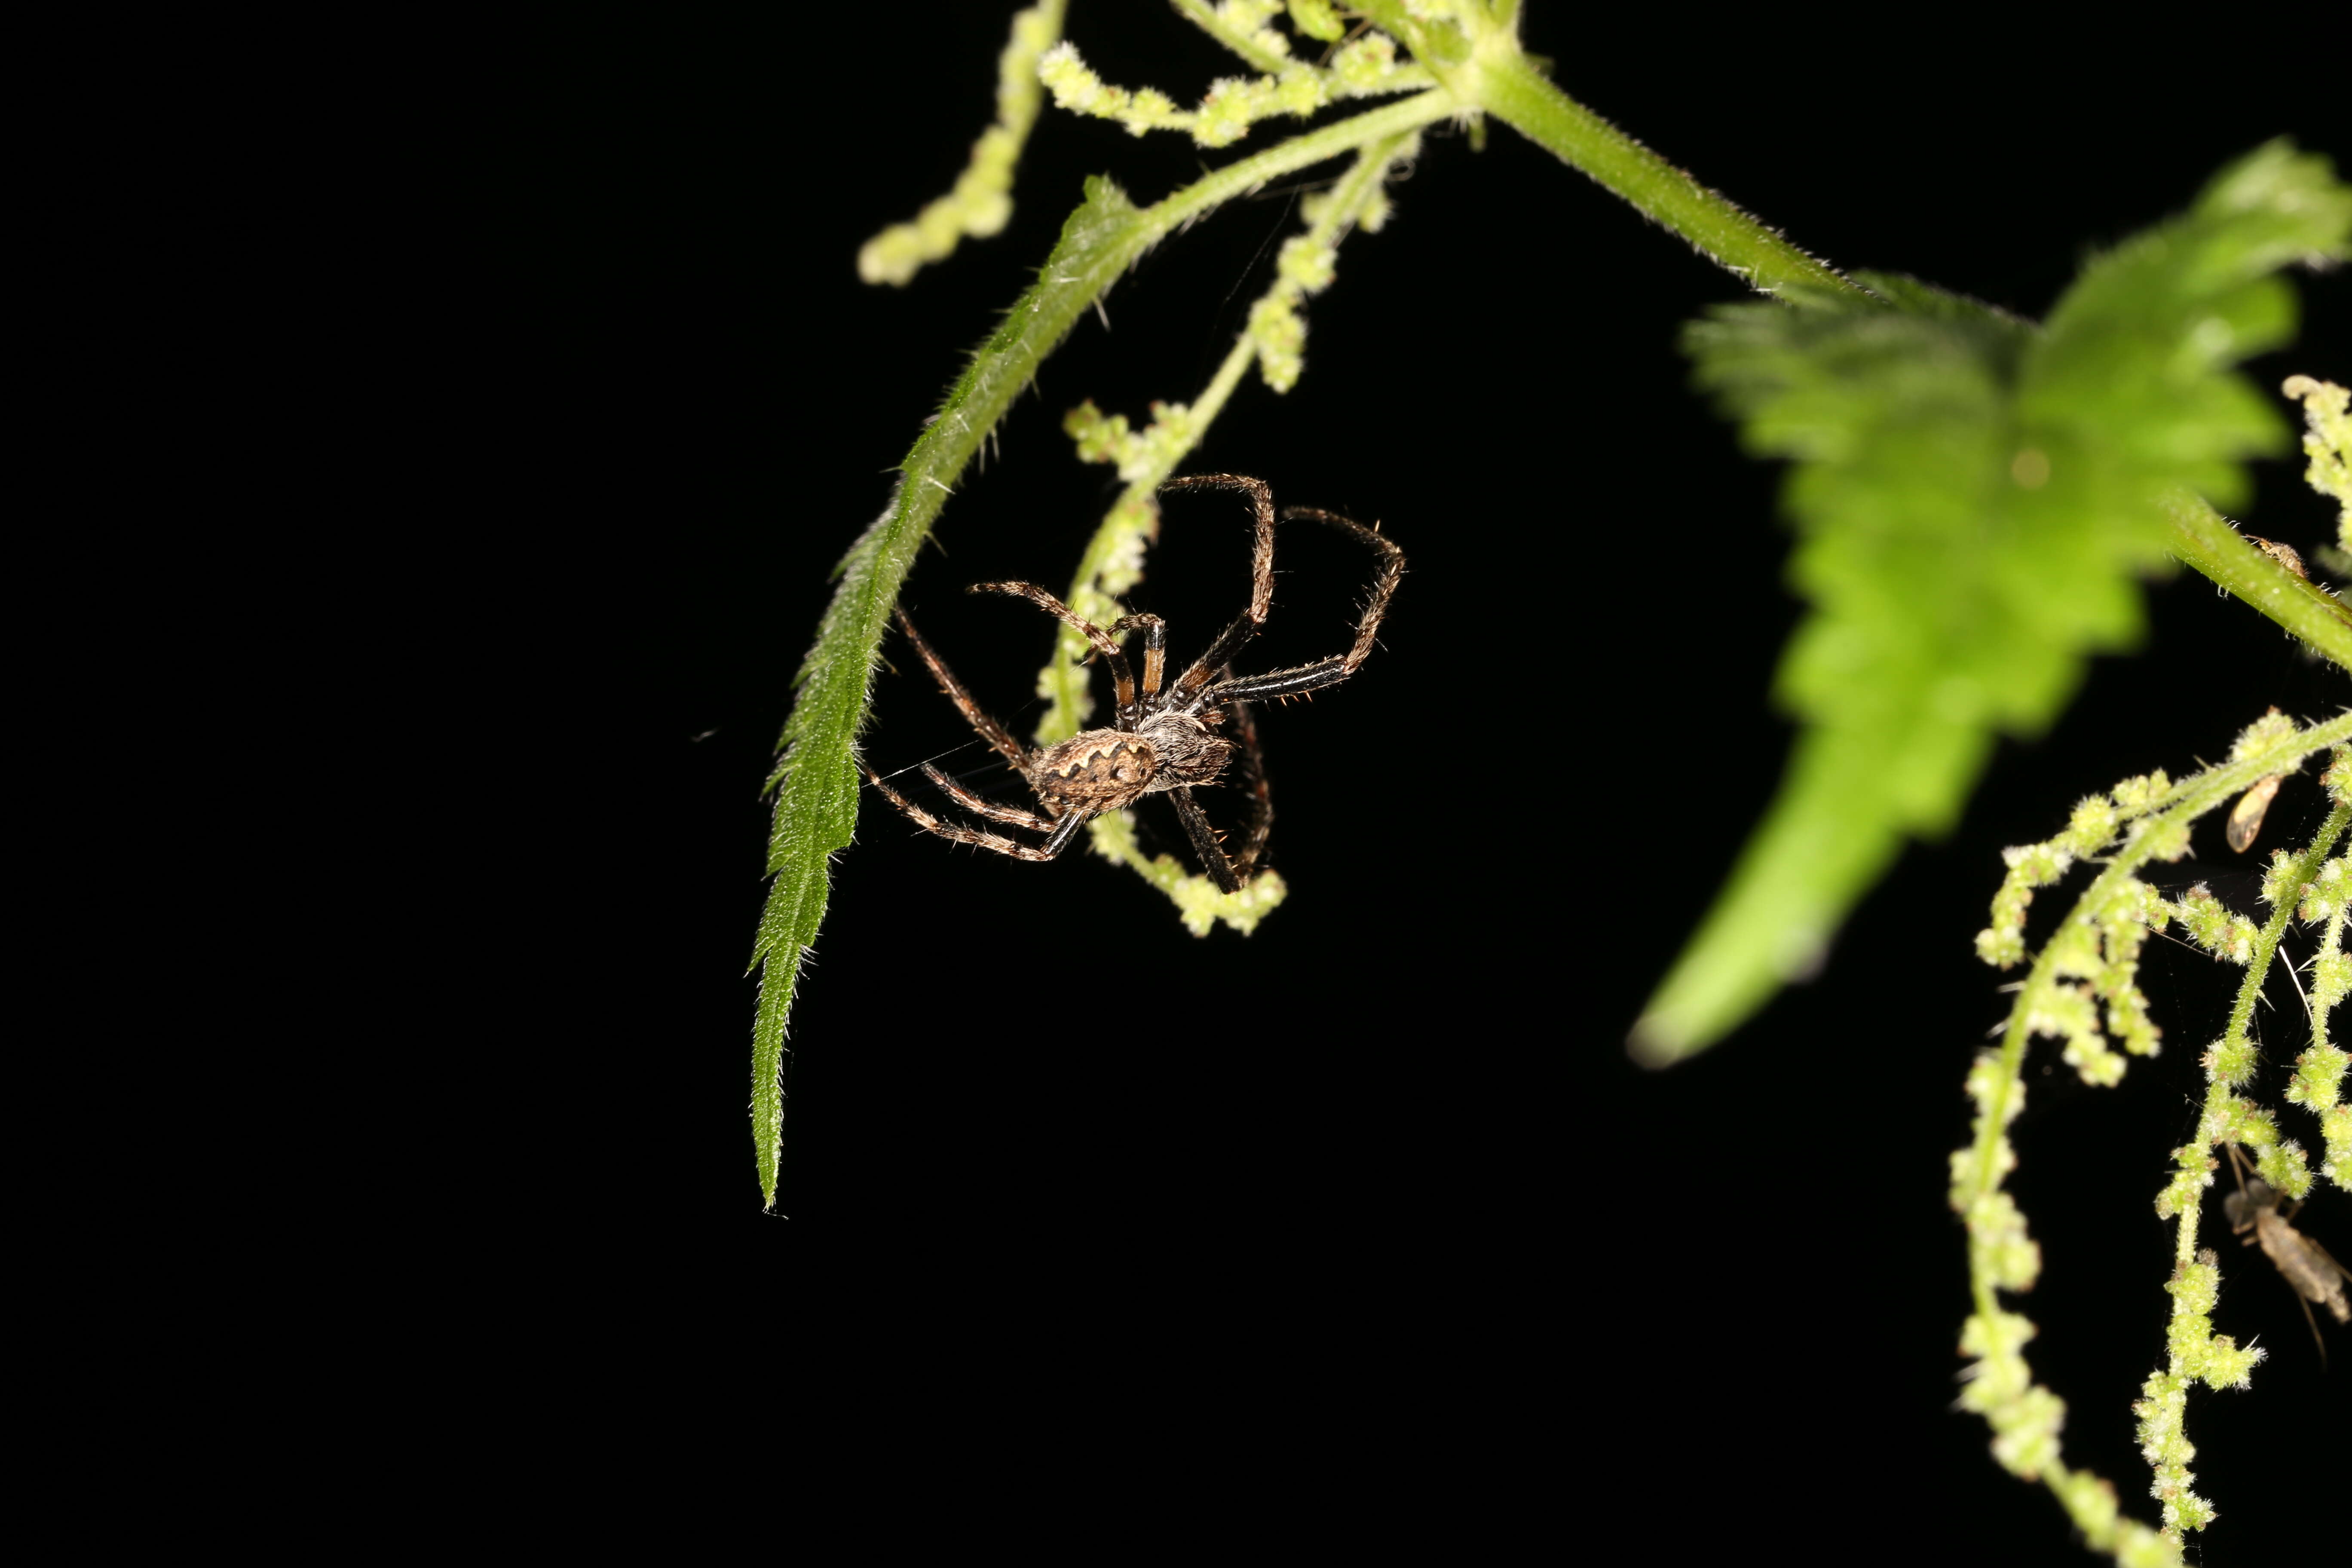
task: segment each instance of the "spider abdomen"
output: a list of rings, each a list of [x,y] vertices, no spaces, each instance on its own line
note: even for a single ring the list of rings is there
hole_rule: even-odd
[[[1039,795],[1059,815],[1073,807],[1092,813],[1118,809],[1150,790],[1161,765],[1153,747],[1139,737],[1114,731],[1095,731],[1080,734],[1041,753],[1034,763],[1034,781]]]

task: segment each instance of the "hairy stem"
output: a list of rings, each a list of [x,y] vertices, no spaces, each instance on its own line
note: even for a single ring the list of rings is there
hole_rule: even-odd
[[[2210,1158],[2212,1145],[2235,1132],[2238,1122],[2236,1089],[2242,1080],[2225,1066],[2245,1055],[2252,1018],[2280,942],[2302,897],[2352,820],[2352,805],[2337,805],[2327,818],[2312,844],[2301,854],[2283,879],[2279,900],[2259,932],[2221,1040],[2208,1055],[2210,1084],[2205,1105],[2188,1149],[2176,1152],[2184,1166]],[[2201,1210],[2201,1187],[2187,1186],[2182,1194],[2176,1234],[2176,1261],[2186,1265],[2194,1256]]]
[[[1861,286],[1796,247],[1727,198],[1706,186],[1555,87],[1522,55],[1514,54],[1485,69],[1478,96],[1482,107],[1630,204],[1759,292],[1772,294],[1793,283],[1864,295]]]
[[[2224,518],[2200,498],[2184,489],[2167,494],[2160,502],[2172,529],[2169,548],[2184,562],[2342,667],[2352,669],[2352,611],[2318,586],[2297,576],[2250,542]]]
[[[1569,163],[1761,293],[1775,293],[1792,283],[1867,295],[1860,285],[1792,245],[1774,230],[1561,91],[1522,50],[1516,35],[1517,5],[1462,7],[1466,37],[1415,21],[1402,0],[1360,0],[1356,7],[1412,47],[1416,56],[1467,106],[1485,110]]]

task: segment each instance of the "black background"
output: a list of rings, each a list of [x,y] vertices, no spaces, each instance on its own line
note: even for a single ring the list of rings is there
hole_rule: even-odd
[[[1951,1411],[1966,1274],[1944,1163],[1967,1133],[1961,1075],[2006,1002],[1969,950],[2009,844],[2048,836],[2077,796],[2135,773],[2214,759],[2266,704],[2321,717],[2344,690],[2263,621],[2189,574],[2151,587],[2146,648],[2101,660],[2051,736],[2003,742],[1958,836],[1911,850],[1848,924],[1826,968],[1708,1056],[1661,1076],[1627,1063],[1623,1036],[1776,786],[1789,736],[1766,694],[1798,605],[1781,589],[1775,468],[1741,458],[1674,348],[1680,323],[1738,292],[1727,277],[1508,130],[1433,133],[1386,232],[1353,237],[1309,317],[1305,378],[1283,397],[1251,380],[1188,467],[1264,476],[1281,500],[1381,519],[1412,562],[1378,655],[1350,685],[1265,720],[1288,901],[1251,938],[1187,935],[1162,898],[1089,855],[1034,867],[928,839],[868,799],[797,1003],[780,1217],[761,1213],[743,1110],[769,763],[836,558],[889,498],[893,463],[1048,247],[1086,174],[1109,171],[1141,202],[1195,177],[1201,153],[1046,110],[1021,170],[1012,227],[894,291],[856,281],[858,243],[947,188],[989,115],[1006,5],[947,5],[849,31],[745,8],[684,18],[567,9],[521,51],[518,122],[495,150],[489,268],[514,332],[512,528],[539,557],[511,608],[541,627],[499,701],[505,757],[537,784],[499,825],[551,960],[520,987],[496,1047],[561,1087],[489,1131],[530,1152],[501,1223],[582,1270],[764,1346],[747,1363],[798,1392],[840,1378],[869,1393],[848,1422],[986,1437],[1004,1408],[1054,1429],[1071,1466],[1150,1468],[1205,1515],[1270,1497],[1290,1523],[1413,1506],[1470,1521],[1533,1505],[1566,1538],[1638,1519],[1663,1561],[1780,1539],[1833,1555],[2083,1561],[2055,1505],[1992,1466],[1979,1421]],[[1901,270],[2038,316],[2094,247],[2176,212],[2220,165],[2275,133],[2331,152],[2327,83],[2294,56],[2225,78],[2193,43],[2139,62],[1989,19],[1926,46],[1702,31],[1675,11],[1595,36],[1537,0],[1525,32],[1567,90],[1835,264]],[[1083,397],[1134,418],[1204,384],[1297,218],[1282,189],[1230,206],[1147,259],[1050,362],[1003,429],[1003,460],[968,476],[906,588],[936,646],[1017,733],[1050,638],[1039,616],[960,593],[982,577],[1062,583],[1118,481],[1074,460],[1058,422]],[[2159,940],[2146,968],[2169,1048],[2113,1092],[2083,1089],[2037,1046],[2014,1188],[2046,1253],[2033,1365],[2071,1405],[2066,1448],[2150,1516],[2127,1405],[2161,1354],[2170,1234],[2149,1207],[2203,1088],[2196,1051],[2220,1029],[2235,973]],[[2190,1396],[2202,1490],[2222,1509],[2200,1562],[2276,1561],[2316,1528],[2311,1471],[2274,1457],[2344,1402],[2261,1256],[2230,1250],[2218,1327],[2271,1349],[2251,1392]],[[1247,586],[1240,508],[1179,503],[1135,602],[1169,616],[1180,654],[1234,610]],[[1077,5],[1071,36],[1108,79],[1193,96],[1230,64],[1170,13]],[[1341,647],[1363,562],[1287,531],[1268,663]],[[892,647],[866,749],[887,769],[933,757],[989,775],[950,710]],[[2346,380],[2345,281],[2307,279],[2305,346],[2251,367],[2266,391],[2294,369]],[[2250,527],[2310,547],[2332,518],[2284,460],[2263,465]],[[2179,868],[2257,909],[2214,824]],[[2316,823],[2310,778],[2287,784],[2263,847]],[[2352,1257],[2352,1205],[2327,1191],[2306,1227]],[[2277,986],[2263,1031],[2288,1056],[2297,1005]]]

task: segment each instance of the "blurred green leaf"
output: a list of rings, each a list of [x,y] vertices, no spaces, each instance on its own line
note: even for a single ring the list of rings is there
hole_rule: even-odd
[[[1782,788],[1706,917],[1635,1026],[1636,1056],[1658,1065],[1706,1047],[1821,960],[1837,926],[1909,837],[1936,837],[1953,826],[1999,732],[2028,736],[2046,727],[2074,693],[2090,653],[2130,646],[2143,628],[2138,577],[2158,568],[2173,537],[2158,498],[2185,486],[2227,509],[2250,494],[2243,459],[2286,449],[2285,422],[2230,365],[2292,338],[2296,300],[2278,268],[2345,254],[2352,199],[2326,160],[2273,142],[2217,176],[2189,213],[2092,261],[2042,328],[1907,279],[1858,274],[1877,300],[1801,287],[1782,289],[1783,303],[1724,306],[1685,330],[1685,348],[1756,456],[1792,458],[1783,505],[1799,536],[1789,576],[1813,608],[1783,657],[1775,697],[1802,725]]]

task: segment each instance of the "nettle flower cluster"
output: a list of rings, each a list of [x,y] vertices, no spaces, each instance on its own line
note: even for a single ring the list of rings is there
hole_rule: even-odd
[[[912,222],[890,226],[866,242],[858,254],[857,266],[862,281],[903,287],[926,265],[946,258],[964,237],[985,238],[1003,231],[1013,211],[1010,192],[1022,149],[1043,105],[1037,64],[1059,35],[1059,6],[1037,5],[1014,15],[1007,45],[999,57],[996,119],[972,145],[967,166],[949,193],[926,205]]]
[[[2089,1083],[2111,1087],[2122,1079],[2126,1060],[2108,1047],[2110,1037],[2130,1055],[2156,1056],[2162,1038],[2137,982],[2139,955],[2148,936],[2178,921],[2189,941],[2227,962],[2243,966],[2252,957],[2257,931],[2252,920],[2229,910],[2202,882],[2174,902],[2135,876],[2119,877],[2098,903],[2055,932],[2045,956],[2053,984],[2038,993],[2027,1023],[2031,1034],[2064,1040],[2063,1059]],[[2144,858],[2175,863],[2189,853],[2191,819],[2174,813],[2150,815],[2175,792],[2172,781],[2161,769],[2079,802],[2065,830],[2047,841],[2003,850],[2008,871],[1993,901],[1990,924],[1975,938],[1980,960],[2005,970],[2025,958],[2023,925],[2036,889],[2058,882],[2076,863],[2093,858],[2119,840]],[[2274,709],[2239,737],[2231,759],[2240,763],[2277,751],[2300,731]]]
[[[2287,378],[2281,388],[2285,395],[2303,404],[2307,428],[2301,446],[2309,460],[2305,478],[2315,489],[2336,500],[2339,506],[2337,549],[2352,552],[2352,389],[2299,374]]]
[[[2019,991],[2000,1050],[1979,1054],[1966,1080],[1976,1111],[1972,1145],[1953,1154],[1952,1204],[1967,1222],[1975,1302],[1960,1346],[1971,1361],[1961,1402],[1991,1425],[1995,1458],[2016,1474],[2048,1483],[2094,1544],[2125,1563],[2178,1563],[2181,1531],[2204,1528],[2217,1512],[2191,1489],[2194,1448],[2185,1436],[2186,1398],[2190,1386],[2244,1387],[2263,1352],[2212,1330],[2221,1274],[2217,1254],[2195,1246],[2202,1195],[2213,1184],[2219,1143],[2246,1149],[2263,1175],[2289,1197],[2301,1198],[2315,1181],[2306,1152],[2249,1092],[2262,1055],[2250,1032],[2255,997],[2291,921],[2319,929],[2307,992],[2311,1042],[2296,1058],[2284,1098],[2317,1116],[2325,1146],[2320,1172],[2352,1188],[2352,1109],[2342,1093],[2348,1057],[2327,1038],[2328,1015],[2352,988],[2352,963],[2341,945],[2352,890],[2352,859],[2334,854],[2352,816],[2352,717],[2305,729],[2274,710],[2240,733],[2225,763],[2175,784],[2161,772],[2132,779],[2079,803],[2061,834],[2003,852],[2009,867],[1976,948],[1984,962],[2006,969],[2027,958],[2023,923],[2035,893],[2084,861],[2105,867],[2037,955]],[[2138,958],[2149,935],[2175,925],[2197,947],[2249,971],[2226,1031],[2201,1057],[2209,1090],[2192,1139],[2174,1152],[2175,1172],[2155,1199],[2156,1215],[2177,1224],[2167,1363],[2147,1378],[2133,1408],[2165,1529],[2151,1532],[2119,1515],[2108,1484],[2061,1462],[2064,1402],[2033,1381],[2022,1353],[2033,1325],[1998,1305],[1996,1292],[2023,1292],[2036,1282],[2042,1257],[2002,1180],[2017,1162],[2007,1131],[2022,1108],[2024,1050],[2035,1036],[2061,1040],[2064,1060],[2092,1085],[2119,1082],[2130,1056],[2155,1056],[2162,1039],[2137,982]],[[2280,780],[2326,747],[2336,748],[2322,780],[2334,807],[2315,839],[2301,851],[2273,850],[2261,889],[2273,915],[2262,924],[2229,910],[2202,884],[2170,900],[2136,874],[2149,861],[2182,858],[2196,818],[2237,799],[2232,844],[2250,838]]]
[[[1195,109],[1182,109],[1167,94],[1152,87],[1131,90],[1105,83],[1066,40],[1046,52],[1038,64],[1039,79],[1060,109],[1115,121],[1138,137],[1153,131],[1181,131],[1203,148],[1220,148],[1242,140],[1261,121],[1284,116],[1302,118],[1343,99],[1394,94],[1429,87],[1433,79],[1423,67],[1399,63],[1396,41],[1372,30],[1341,44],[1348,29],[1327,0],[1225,0],[1213,7],[1202,4],[1180,5],[1180,9],[1263,72],[1258,76],[1217,78]],[[1272,24],[1286,11],[1292,28],[1304,39],[1338,45],[1317,65],[1293,58],[1293,39]]]
[[[1328,68],[1287,62],[1274,75],[1216,80],[1197,109],[1184,111],[1157,89],[1130,90],[1104,84],[1066,41],[1039,59],[1039,78],[1062,110],[1119,121],[1134,135],[1155,130],[1182,131],[1205,148],[1237,142],[1260,121],[1279,116],[1305,117],[1339,99],[1416,90],[1432,84],[1425,68],[1397,65],[1395,42],[1378,32],[1369,32],[1334,52]],[[1306,328],[1298,308],[1305,298],[1322,292],[1334,280],[1338,243],[1351,228],[1377,234],[1392,213],[1381,182],[1418,153],[1418,137],[1386,154],[1378,176],[1368,184],[1345,178],[1333,190],[1307,195],[1299,205],[1309,231],[1286,241],[1276,257],[1276,281],[1250,309],[1246,330],[1265,382],[1276,392],[1290,391],[1303,373]],[[1187,7],[1202,26],[1242,53],[1287,61],[1289,40],[1268,24],[1286,8],[1276,0],[1227,0],[1215,9]],[[1340,26],[1328,5],[1291,3],[1292,25],[1310,38],[1339,38]]]

